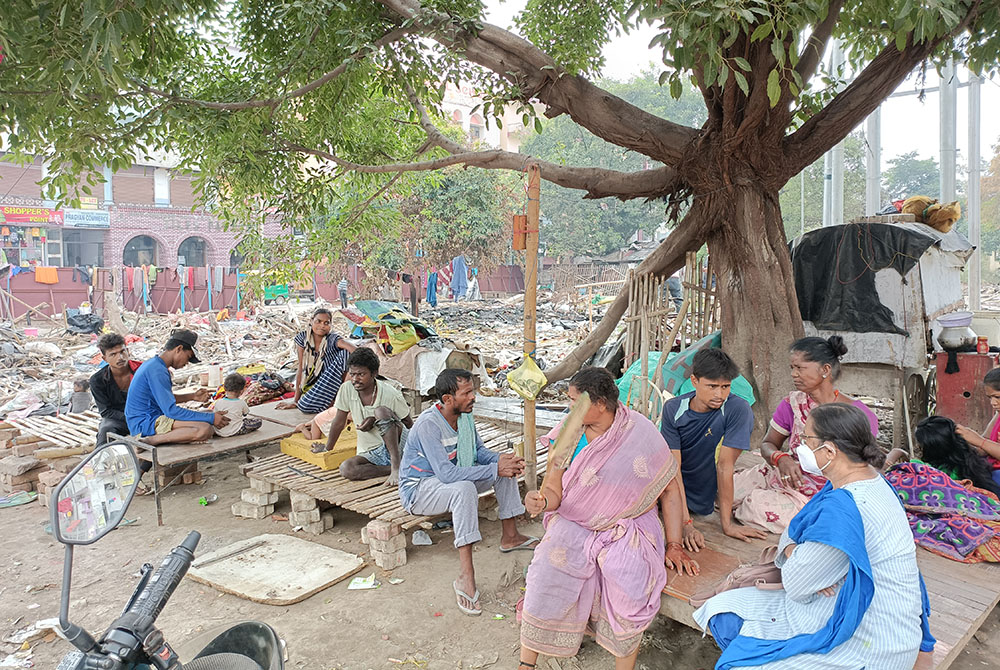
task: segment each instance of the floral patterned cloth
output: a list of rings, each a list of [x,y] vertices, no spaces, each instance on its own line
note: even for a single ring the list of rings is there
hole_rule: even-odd
[[[1000,501],[993,493],[974,487],[967,481],[959,482],[929,465],[913,462],[903,462],[890,468],[885,477],[892,485],[905,508],[915,542],[933,553],[962,562],[1000,562]]]

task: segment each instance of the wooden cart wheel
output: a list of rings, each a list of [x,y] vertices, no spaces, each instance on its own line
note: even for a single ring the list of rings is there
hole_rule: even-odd
[[[926,385],[923,376],[917,372],[908,376],[905,382],[904,391],[906,395],[907,407],[909,415],[910,427],[910,431],[915,431],[916,426],[919,421],[928,416],[929,401]]]
[[[925,391],[927,398],[927,416],[936,415],[937,395],[936,366],[931,366],[928,371],[925,383]]]

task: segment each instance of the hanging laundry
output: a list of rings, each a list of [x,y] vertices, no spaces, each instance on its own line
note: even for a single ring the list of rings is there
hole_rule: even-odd
[[[147,274],[149,287],[151,287],[156,283],[158,268],[154,265],[150,264],[148,268]]]
[[[85,266],[78,266],[73,269],[72,281],[76,284],[78,276],[81,283],[91,285],[92,283],[91,271]]]
[[[177,268],[178,282],[181,287],[187,287],[187,279],[188,275],[187,270],[184,266],[179,265]]]
[[[57,267],[43,266],[39,266],[35,268],[35,282],[45,284],[57,284],[59,281]]]
[[[194,267],[187,267],[187,286],[194,287],[195,283],[194,276]]]
[[[224,266],[215,266],[213,269],[213,276],[212,283],[213,289],[216,293],[220,293],[223,291],[225,272]]]

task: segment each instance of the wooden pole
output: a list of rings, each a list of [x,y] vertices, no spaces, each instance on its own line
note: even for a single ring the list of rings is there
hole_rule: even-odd
[[[528,166],[528,183],[527,228],[525,250],[525,281],[523,347],[525,359],[529,356],[536,358],[536,318],[538,250],[539,238],[540,190],[540,167],[533,163]],[[527,490],[536,490],[538,485],[537,472],[535,400],[525,400],[523,432],[525,461],[525,479]]]

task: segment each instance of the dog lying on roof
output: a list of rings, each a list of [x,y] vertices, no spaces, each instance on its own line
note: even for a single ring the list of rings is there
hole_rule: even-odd
[[[944,234],[948,233],[961,216],[961,208],[958,201],[942,205],[938,200],[923,196],[912,196],[904,201],[902,208],[902,213],[913,214],[918,222],[928,225]]]

